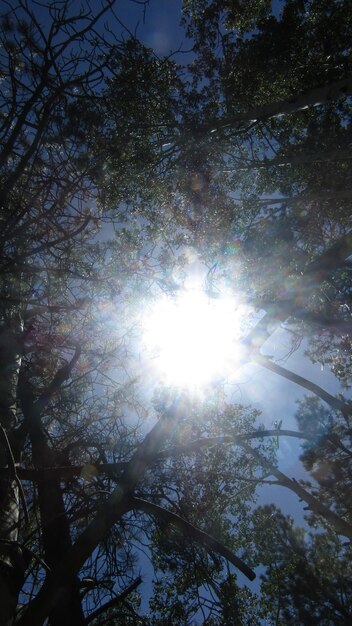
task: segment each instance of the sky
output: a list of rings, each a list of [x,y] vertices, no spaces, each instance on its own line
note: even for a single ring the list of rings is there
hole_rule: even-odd
[[[189,42],[185,39],[184,34],[179,25],[181,16],[182,0],[149,0],[148,4],[145,8],[138,4],[129,0],[121,0],[118,5],[117,9],[117,13],[123,23],[128,29],[148,46],[152,48],[156,54],[167,55],[180,49],[185,49],[189,48]]]

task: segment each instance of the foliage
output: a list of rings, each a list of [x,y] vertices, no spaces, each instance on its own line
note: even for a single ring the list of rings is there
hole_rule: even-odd
[[[282,11],[273,13],[270,2],[185,1],[183,22],[193,43],[193,55],[187,67],[171,57],[159,58],[132,34],[118,38],[119,21],[114,0],[99,3],[35,2],[17,1],[14,6],[5,2],[1,19],[0,188],[1,209],[0,394],[0,598],[5,626],[109,624],[256,624],[263,620],[281,623],[346,623],[350,620],[349,546],[342,542],[352,539],[350,502],[351,404],[259,354],[262,345],[280,323],[293,324],[296,335],[308,335],[310,358],[329,364],[347,388],[350,376],[350,270],[351,238],[349,145],[350,13],[346,2],[285,1]],[[253,360],[309,390],[325,401],[328,410],[311,397],[301,402],[297,417],[299,432],[264,428],[258,411],[234,403],[214,385],[202,400],[166,388],[151,403],[152,386],[138,360],[141,304],[163,293],[172,294],[181,288],[188,254],[207,265],[207,286],[212,296],[223,283],[234,291],[241,289],[258,313],[265,314],[242,343],[247,361]],[[258,486],[284,486],[308,504],[305,531],[273,506],[255,509]],[[281,472],[276,450],[282,436],[303,439],[302,461],[312,480],[297,481]],[[140,601],[141,570],[149,576],[154,569],[149,615]],[[265,569],[260,599],[248,585],[257,566]]]
[[[264,600],[271,609],[273,624],[347,624],[351,617],[351,591],[349,582],[350,576],[349,572],[351,563],[350,546],[343,545],[336,536],[328,532],[322,533],[306,533],[304,529],[295,527],[292,518],[284,516],[274,505],[257,509],[254,518],[256,533],[256,544],[260,561],[267,566],[266,574],[262,578],[261,591]],[[261,532],[264,526],[265,533]]]
[[[349,416],[335,413],[324,408],[315,397],[307,397],[300,404],[296,416],[300,429],[313,433],[317,438],[313,445],[304,444],[301,459],[304,465],[318,485],[317,493],[332,508],[336,510],[347,519],[351,519],[350,485],[351,477],[351,429]]]

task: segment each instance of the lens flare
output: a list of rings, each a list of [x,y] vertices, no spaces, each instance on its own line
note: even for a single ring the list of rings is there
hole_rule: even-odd
[[[143,336],[145,348],[153,359],[153,363],[163,382],[171,386],[191,388],[200,387],[227,376],[235,366],[240,364],[240,348],[237,342],[241,335],[245,306],[237,304],[233,297],[209,298],[204,292],[189,290],[176,297],[163,297],[153,304],[145,314],[143,326]]]

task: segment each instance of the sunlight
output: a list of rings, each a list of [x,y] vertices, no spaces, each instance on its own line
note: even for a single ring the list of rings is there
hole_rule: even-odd
[[[176,297],[164,296],[152,305],[144,317],[143,330],[144,343],[148,352],[154,360],[156,371],[166,384],[177,387],[198,388],[227,376],[236,365],[240,366],[240,346],[235,344],[242,334],[242,327],[245,316],[246,307],[237,303],[233,297],[210,298],[202,291],[195,289],[189,289]]]

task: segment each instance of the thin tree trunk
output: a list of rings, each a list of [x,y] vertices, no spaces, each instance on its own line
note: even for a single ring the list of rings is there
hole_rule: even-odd
[[[133,582],[120,593],[115,597],[101,606],[88,616],[85,621],[86,626],[91,622],[110,609],[114,608],[123,602],[142,582],[142,579],[139,575]]]
[[[331,524],[335,531],[335,532],[352,540],[352,526],[339,516],[324,505],[307,491],[295,480],[289,478],[279,470],[267,459],[256,450],[244,442],[238,444],[249,454],[255,458],[259,462],[262,467],[268,469],[273,476],[278,479],[278,484],[287,488],[294,492],[299,498],[307,503],[310,510],[317,515],[322,517]]]
[[[352,77],[349,77],[315,88],[293,97],[285,100],[257,107],[243,113],[239,113],[219,120],[212,121],[199,127],[199,130],[210,131],[214,131],[238,126],[239,124],[248,123],[294,113],[307,108],[325,104],[332,101],[352,95]]]
[[[268,169],[272,167],[294,167],[312,163],[320,163],[350,160],[352,159],[352,155],[350,150],[337,150],[329,152],[325,151],[308,154],[304,153],[272,158],[273,159],[266,158],[248,161],[246,165],[244,165],[242,160],[237,168],[226,169],[222,170],[226,173],[235,173],[239,171],[248,171],[262,169]]]
[[[265,368],[281,376],[310,391],[319,397],[334,409],[342,412],[344,416],[352,415],[352,405],[347,404],[338,398],[334,397],[319,386],[305,378],[275,363],[266,357],[258,353],[257,355],[251,356],[253,360]]]
[[[18,545],[19,507],[19,491],[18,486],[11,472],[11,453],[7,444],[7,437],[11,438],[11,433],[16,425],[16,405],[18,378],[21,361],[21,349],[22,321],[19,309],[12,307],[2,312],[0,324],[0,424],[3,429],[0,441],[0,467],[7,470],[4,475],[0,477],[0,602],[1,622],[2,626],[12,626],[18,599],[18,595],[23,583],[24,572],[25,568],[21,550]]]

